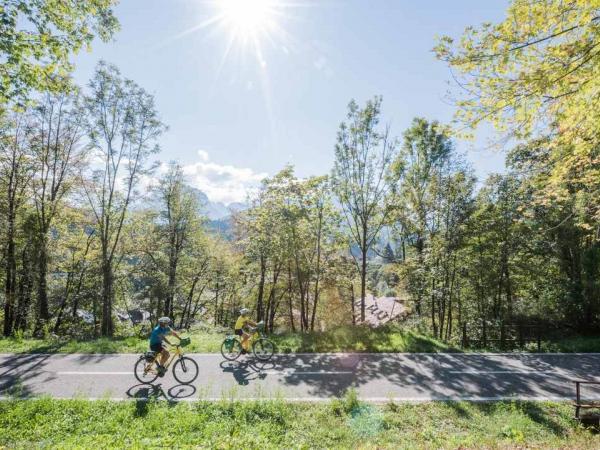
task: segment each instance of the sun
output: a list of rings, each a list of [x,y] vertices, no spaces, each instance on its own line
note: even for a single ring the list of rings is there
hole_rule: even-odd
[[[199,16],[203,18],[192,27],[179,33],[168,40],[173,41],[188,37],[192,34],[203,32],[209,37],[217,37],[223,41],[224,51],[216,73],[218,77],[222,68],[232,55],[237,56],[239,61],[245,64],[249,61],[247,55],[252,55],[262,70],[266,68],[267,64],[265,51],[278,51],[288,54],[295,41],[287,29],[294,11],[299,5],[303,5],[302,0],[197,0]]]
[[[217,5],[221,12],[222,21],[222,25],[240,37],[244,38],[255,37],[256,35],[268,33],[270,29],[274,26],[274,22],[278,12],[278,2],[274,0],[219,0]]]

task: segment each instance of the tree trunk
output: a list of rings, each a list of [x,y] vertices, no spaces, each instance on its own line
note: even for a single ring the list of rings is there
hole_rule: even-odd
[[[177,258],[175,244],[175,240],[173,236],[170,240],[169,259],[168,281],[167,292],[166,301],[165,299],[163,314],[166,316],[171,317],[174,321],[173,314],[173,305],[175,293],[176,280],[177,264]]]
[[[215,302],[214,323],[215,327],[218,323],[218,310],[219,292],[220,288],[219,281],[218,276],[219,278],[219,274],[217,271],[217,279],[215,289],[215,298],[214,302]]]
[[[354,284],[350,282],[351,302],[352,320],[352,324],[356,326],[356,322],[355,303],[356,299],[355,298],[354,288]]]
[[[103,278],[102,301],[102,315],[101,332],[102,336],[112,337],[114,333],[114,324],[112,315],[113,311],[114,287],[113,285],[114,279],[111,262],[105,259],[102,266]]]
[[[14,230],[14,216],[9,214],[7,236],[7,240],[5,284],[4,326],[3,331],[5,336],[11,336],[13,331],[15,308],[16,286],[16,260],[15,253]]]
[[[38,259],[38,286],[37,293],[38,297],[37,306],[37,313],[36,330],[40,330],[45,325],[49,322],[50,318],[48,303],[47,273],[48,267],[47,235],[46,230],[41,231]]]
[[[293,293],[292,284],[291,266],[288,263],[288,289],[289,311],[289,316],[291,328],[294,333],[296,332],[296,329],[294,321],[293,308],[293,298],[292,291]]]
[[[361,322],[364,323],[365,319],[365,309],[366,287],[366,282],[367,260],[367,249],[363,247],[362,251],[361,272]]]
[[[30,245],[26,245],[23,249],[21,255],[21,267],[17,284],[17,296],[16,309],[14,316],[13,330],[26,330],[28,319],[28,314],[32,301],[33,282],[34,270],[33,270],[30,258]]]
[[[438,326],[436,322],[436,318],[435,297],[435,278],[432,282],[431,304],[431,315],[432,325],[434,333],[434,335],[437,339],[438,335]]]
[[[320,268],[321,258],[321,250],[322,218],[322,210],[319,210],[319,218],[317,236],[317,245],[316,276],[314,293],[314,297],[313,308],[311,317],[310,330],[314,332],[314,325],[319,295]]]
[[[260,261],[260,277],[258,289],[257,308],[256,315],[257,321],[261,321],[263,317],[263,312],[264,290],[265,281],[266,273],[266,263],[264,258],[261,254]]]

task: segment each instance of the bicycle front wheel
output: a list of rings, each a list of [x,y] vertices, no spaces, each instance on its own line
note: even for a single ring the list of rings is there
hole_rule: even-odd
[[[156,380],[158,376],[158,373],[155,367],[155,363],[147,361],[146,356],[141,356],[135,364],[134,369],[134,373],[135,377],[140,383],[145,384],[150,384]]]
[[[197,363],[192,359],[188,357],[182,357],[174,363],[173,368],[173,376],[179,383],[184,384],[190,384],[198,377],[199,369]]]
[[[267,361],[274,355],[275,347],[273,342],[266,338],[259,338],[253,345],[253,352],[256,358],[262,361]]]
[[[227,360],[232,361],[236,360],[242,353],[242,347],[240,342],[236,338],[232,342],[224,341],[221,346],[221,353],[223,357]]]

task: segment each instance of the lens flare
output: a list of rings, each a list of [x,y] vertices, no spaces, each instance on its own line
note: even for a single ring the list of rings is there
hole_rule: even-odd
[[[247,38],[268,32],[274,25],[275,16],[277,16],[278,2],[271,0],[219,0],[218,5],[223,18],[223,25],[242,38]]]

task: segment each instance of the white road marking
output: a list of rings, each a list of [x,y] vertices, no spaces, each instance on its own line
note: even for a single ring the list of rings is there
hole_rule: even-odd
[[[352,371],[307,371],[285,370],[271,370],[269,371],[263,371],[259,373],[262,373],[272,375],[322,375],[343,374],[352,374]]]
[[[449,373],[454,374],[470,374],[474,375],[497,374],[519,374],[552,375],[556,375],[559,373],[556,371],[549,371],[527,370],[492,370],[488,371],[484,370],[465,370],[463,371],[449,371]]]
[[[274,375],[322,375],[345,374],[351,374],[354,372],[348,371],[307,371],[285,370],[271,370],[269,371],[263,371],[258,373]],[[133,371],[125,372],[118,372],[96,371],[58,371],[54,374],[61,375],[133,375]]]
[[[54,372],[55,374],[60,375],[130,375],[134,375],[132,371],[124,372],[116,372],[96,371],[57,371],[59,372]]]

